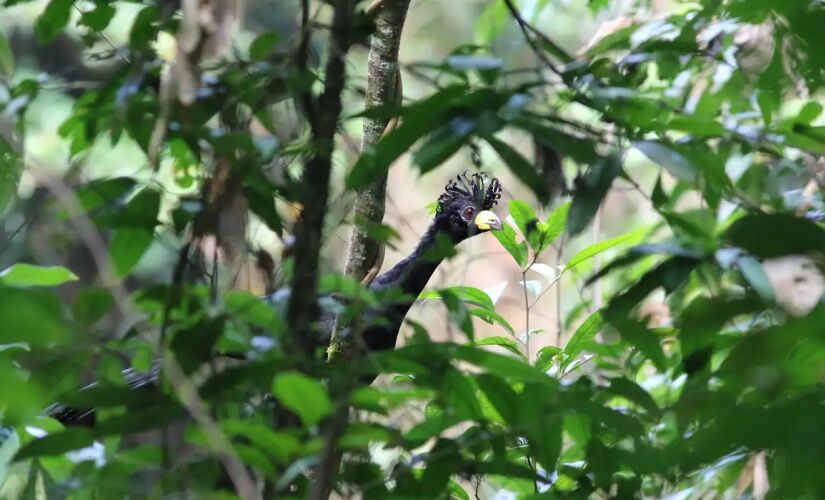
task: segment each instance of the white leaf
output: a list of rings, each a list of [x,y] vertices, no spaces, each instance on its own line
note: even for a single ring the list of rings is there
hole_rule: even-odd
[[[505,280],[493,286],[488,288],[482,289],[490,298],[493,304],[495,305],[503,293],[509,283]]]
[[[544,330],[542,329],[531,329],[528,335],[528,332],[523,332],[521,333],[516,337],[519,342],[523,343],[523,344],[527,342],[528,336],[534,336],[544,332]]]
[[[542,290],[542,284],[540,280],[528,280],[518,282],[527,289],[532,295],[537,296]]]
[[[552,266],[546,264],[540,263],[536,263],[532,265],[531,269],[546,278],[548,282],[552,282],[557,276],[557,270]]]

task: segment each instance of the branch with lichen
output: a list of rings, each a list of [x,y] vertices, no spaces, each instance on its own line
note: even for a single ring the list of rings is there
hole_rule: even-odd
[[[377,0],[368,7],[368,13],[374,15],[375,29],[371,38],[368,66],[368,78],[365,104],[367,108],[387,105],[400,102],[402,89],[398,58],[401,36],[410,0]],[[384,176],[357,192],[354,208],[354,225],[350,236],[345,274],[367,284],[375,277],[383,261],[383,247],[367,233],[366,226],[381,223],[384,218],[387,177]],[[372,147],[389,131],[394,127],[397,119],[368,118],[364,120],[361,148],[362,153]],[[330,362],[339,362],[354,358],[356,351],[353,340],[340,336],[343,325],[336,322],[328,352]]]

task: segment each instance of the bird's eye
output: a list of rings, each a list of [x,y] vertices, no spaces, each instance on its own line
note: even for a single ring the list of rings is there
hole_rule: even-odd
[[[473,207],[466,207],[463,212],[463,218],[467,220],[470,220],[475,214],[475,208]]]

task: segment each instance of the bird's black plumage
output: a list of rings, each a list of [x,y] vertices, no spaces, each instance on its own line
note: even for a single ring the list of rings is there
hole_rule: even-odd
[[[455,245],[468,238],[488,230],[501,228],[501,221],[490,211],[500,198],[501,186],[496,178],[489,179],[482,173],[469,174],[465,173],[449,181],[439,199],[436,212],[430,225],[413,251],[389,270],[375,278],[368,288],[375,291],[393,288],[400,290],[407,299],[380,306],[365,312],[362,324],[364,329],[359,329],[359,344],[371,351],[394,349],[404,318],[418,296],[424,288],[443,258],[434,252],[442,242]],[[94,410],[69,408],[54,404],[49,410],[50,415],[68,425],[94,425]],[[289,290],[281,290],[266,298],[273,306],[284,305],[288,300]],[[134,380],[137,388],[149,385],[157,378],[157,369],[148,374],[143,374]],[[334,318],[329,313],[319,320],[328,334],[331,330]],[[344,334],[351,334],[349,329]]]

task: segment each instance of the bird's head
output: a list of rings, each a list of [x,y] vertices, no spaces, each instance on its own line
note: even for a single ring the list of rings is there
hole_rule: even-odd
[[[501,220],[491,211],[500,197],[501,187],[499,181],[495,178],[488,178],[484,173],[476,173],[470,174],[466,172],[450,180],[438,200],[437,212],[435,217],[440,227],[447,231],[454,241],[458,242],[479,233],[491,230],[500,230],[502,226]]]

